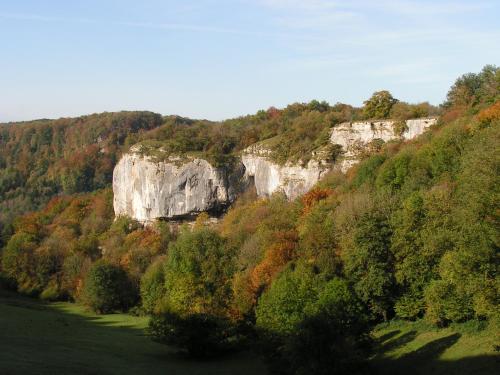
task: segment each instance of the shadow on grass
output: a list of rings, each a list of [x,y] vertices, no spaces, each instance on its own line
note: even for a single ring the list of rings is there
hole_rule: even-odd
[[[389,332],[381,336],[377,339],[377,342],[382,343],[390,339],[395,336],[401,332],[400,330],[396,330]]]
[[[457,333],[432,341],[412,352],[404,355],[398,358],[385,358],[377,357],[372,360],[372,371],[369,373],[378,374],[396,375],[403,374],[408,375],[413,374],[438,375],[492,375],[500,373],[500,356],[488,355],[469,357],[457,360],[449,361],[440,359],[440,356],[449,348],[459,341],[461,336]],[[413,340],[409,339],[416,336],[413,331],[389,343],[381,346],[383,351],[396,349],[403,346]]]
[[[177,355],[175,349],[154,342],[147,337],[143,329],[146,323],[146,318],[138,318],[122,314],[98,316],[86,312],[76,305],[64,303],[45,303],[13,294],[1,292],[0,297],[0,328],[2,332],[0,342],[0,371],[1,375],[20,374],[178,374],[257,374],[265,373],[265,366],[250,353],[239,353],[226,358],[208,361],[191,361]]]
[[[397,348],[402,347],[411,342],[415,339],[417,335],[417,331],[410,331],[390,341],[384,340],[385,342],[380,346],[382,351],[385,352],[391,351]],[[400,331],[396,331],[394,332],[398,332]],[[392,335],[395,336],[396,334]]]

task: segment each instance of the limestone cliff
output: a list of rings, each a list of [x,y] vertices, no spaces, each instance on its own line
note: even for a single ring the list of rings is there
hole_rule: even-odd
[[[432,118],[406,120],[400,134],[397,130],[396,122],[392,120],[373,121],[346,123],[341,124],[333,128],[331,133],[330,140],[333,144],[341,145],[344,153],[343,157],[338,166],[344,173],[353,165],[359,161],[359,156],[368,146],[372,142],[378,139],[385,142],[398,139],[409,140],[423,133],[429,127],[436,123],[438,119]]]
[[[123,156],[114,169],[113,177],[114,207],[116,216],[126,215],[145,223],[160,218],[172,219],[192,216],[204,211],[219,212],[233,202],[237,195],[250,185],[255,185],[258,196],[268,196],[281,190],[289,199],[294,199],[310,190],[327,172],[334,168],[338,168],[344,172],[357,162],[373,141],[377,140],[388,141],[398,139],[410,139],[419,135],[436,122],[434,118],[407,120],[403,125],[390,120],[367,122],[343,123],[333,128],[330,135],[330,143],[342,146],[342,156],[333,164],[319,151],[311,155],[311,159],[305,166],[302,162],[279,164],[272,160],[272,150],[263,143],[253,145],[242,152],[240,161],[218,169],[202,158],[189,157],[177,158],[171,156],[160,158],[142,154],[140,146],[136,146]]]
[[[306,166],[302,166],[298,164],[288,163],[284,165],[280,165],[272,161],[270,157],[271,151],[256,145],[245,150],[242,155],[242,162],[245,167],[245,174],[249,180],[253,180],[256,190],[258,196],[268,196],[275,192],[280,191],[284,193],[289,199],[294,199],[310,190],[329,169],[327,165],[317,160],[310,160]]]
[[[194,215],[203,211],[218,211],[231,203],[236,198],[243,174],[243,170],[241,165],[234,167],[229,170],[213,167],[207,160],[196,158],[191,158],[187,160],[180,160],[172,158],[162,161],[155,160],[148,156],[141,155],[137,149],[132,149],[129,153],[125,154],[115,167],[113,174],[114,209],[116,216],[125,215],[144,223],[160,218],[176,218]]]

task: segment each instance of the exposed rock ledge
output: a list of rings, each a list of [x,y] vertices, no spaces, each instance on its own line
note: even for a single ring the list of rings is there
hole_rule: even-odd
[[[241,165],[229,171],[214,167],[206,160],[195,158],[181,163],[172,160],[162,161],[155,161],[147,156],[140,155],[135,148],[128,153],[124,155],[115,167],[113,175],[114,209],[116,216],[125,215],[144,223],[150,222],[160,218],[180,218],[194,215],[203,211],[219,211],[229,204],[235,199],[242,179],[243,169]]]
[[[245,167],[245,174],[247,178],[255,184],[256,190],[258,196],[268,196],[278,191],[282,191],[289,199],[294,199],[310,190],[329,169],[327,165],[315,160],[310,160],[305,167],[289,163],[283,165],[279,165],[271,161],[268,156],[271,152],[256,145],[248,148],[242,153],[242,162]]]
[[[344,153],[342,160],[340,163],[339,168],[344,172],[359,161],[359,155],[367,146],[371,142],[377,139],[383,140],[385,142],[392,140],[399,139],[409,140],[421,134],[429,127],[437,123],[437,118],[423,118],[407,120],[405,129],[402,134],[398,134],[394,129],[395,121],[391,120],[344,123],[334,127],[331,133],[330,140],[333,144],[338,144],[342,146]]]

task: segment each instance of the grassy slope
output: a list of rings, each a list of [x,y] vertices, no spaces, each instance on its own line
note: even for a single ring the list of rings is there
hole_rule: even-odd
[[[158,374],[258,374],[265,374],[265,368],[261,363],[249,354],[239,354],[231,358],[214,361],[198,362],[188,361],[174,354],[173,350],[163,345],[155,343],[145,336],[142,329],[147,325],[147,319],[120,314],[98,316],[88,313],[78,305],[66,303],[54,303],[46,304],[0,291],[0,373],[4,375],[13,374]]]
[[[370,360],[380,374],[403,374],[450,375],[454,374],[467,375],[487,375],[500,374],[500,331],[498,326],[490,325],[477,330],[478,324],[473,322],[453,325],[445,329],[438,329],[421,322],[394,322],[378,326],[374,333],[377,340],[376,355]]]
[[[98,316],[86,312],[81,306],[67,303],[45,303],[0,291],[0,371],[1,375],[18,374],[190,374],[266,374],[265,366],[250,354],[240,354],[234,357],[215,361],[197,362],[186,360],[176,355],[172,349],[153,342],[144,336],[143,330],[148,319],[121,314]],[[500,331],[498,327],[489,326],[479,332],[470,324],[456,325],[446,329],[436,329],[423,323],[393,322],[379,326],[373,333],[377,341],[376,354],[371,360],[373,373],[383,374],[468,375],[491,375],[500,373],[500,356],[498,350],[500,343]]]

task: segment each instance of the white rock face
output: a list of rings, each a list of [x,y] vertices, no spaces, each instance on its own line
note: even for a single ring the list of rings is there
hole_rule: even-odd
[[[254,146],[252,146],[245,150],[242,156],[242,162],[245,167],[245,176],[254,182],[258,196],[268,196],[278,191],[282,192],[290,199],[294,199],[310,190],[329,169],[316,160],[310,160],[306,167],[289,163],[282,166],[271,161],[268,156],[270,151]]]
[[[243,173],[242,168],[232,176],[220,169],[215,168],[204,159],[195,159],[182,163],[172,161],[162,162],[157,162],[146,156],[141,155],[132,151],[123,156],[116,166],[113,173],[114,211],[116,216],[125,215],[144,223],[150,222],[160,218],[173,218],[196,214],[203,211],[217,210],[231,203],[236,197],[236,188]]]
[[[132,148],[130,152],[124,155],[114,169],[113,176],[114,208],[116,216],[126,215],[146,224],[159,218],[172,219],[195,215],[204,211],[218,211],[228,205],[251,183],[255,184],[258,196],[268,196],[280,190],[290,199],[294,199],[310,190],[331,168],[339,168],[344,172],[359,161],[360,154],[374,139],[380,139],[386,142],[395,139],[411,139],[421,134],[430,126],[437,122],[435,118],[414,119],[406,122],[407,128],[401,136],[395,133],[393,129],[394,121],[388,120],[383,121],[344,123],[337,126],[331,131],[330,143],[341,145],[344,153],[341,159],[334,165],[321,161],[320,155],[316,155],[306,166],[289,163],[281,166],[270,159],[271,151],[258,144],[248,148],[241,154],[241,163],[230,170],[214,167],[206,160],[195,158],[183,161],[172,158],[166,161],[155,161],[150,157],[141,155],[137,149]]]
[[[344,153],[343,159],[340,163],[340,168],[344,173],[353,165],[359,161],[358,155],[368,144],[376,139],[380,139],[386,142],[391,140],[400,139],[409,140],[423,133],[429,127],[433,125],[437,122],[437,118],[423,118],[419,119],[406,120],[406,125],[407,128],[402,135],[396,134],[393,129],[395,121],[389,120],[366,122],[343,123],[333,128],[330,138],[331,142],[342,146]]]

